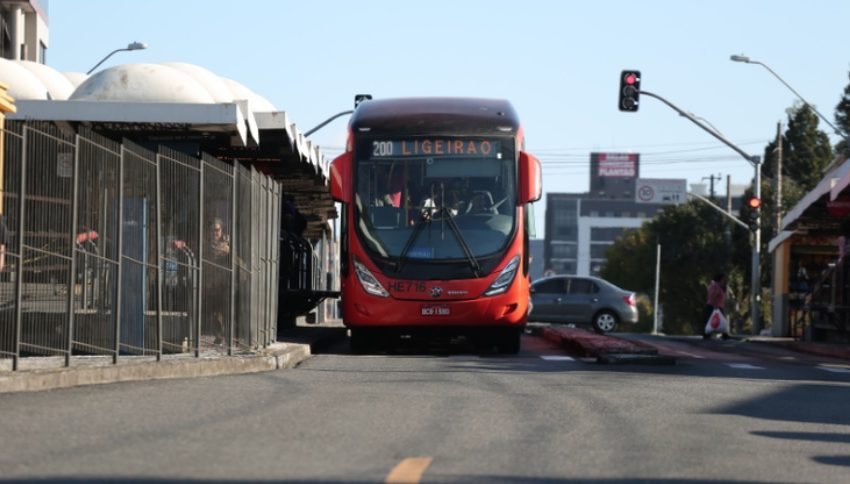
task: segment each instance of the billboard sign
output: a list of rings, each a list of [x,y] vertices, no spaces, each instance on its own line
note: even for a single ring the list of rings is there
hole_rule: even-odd
[[[637,154],[633,153],[598,153],[598,171],[597,176],[602,177],[631,178],[637,177]]]

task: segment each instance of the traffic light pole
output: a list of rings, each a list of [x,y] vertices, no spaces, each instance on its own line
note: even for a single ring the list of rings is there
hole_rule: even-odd
[[[754,181],[755,185],[754,189],[755,197],[761,200],[761,158],[756,155],[749,155],[739,147],[724,137],[721,133],[701,122],[691,114],[685,111],[659,95],[643,90],[637,90],[639,94],[648,96],[657,99],[713,136],[739,154],[753,166],[755,171]],[[761,233],[761,212],[759,208],[756,214],[755,230],[752,230],[753,234],[751,269],[751,308],[750,312],[752,321],[751,333],[757,335],[760,331],[760,310],[759,306],[760,292],[760,255]]]
[[[756,213],[756,228],[753,232],[754,243],[753,243],[751,268],[753,268],[751,272],[751,311],[752,319],[751,334],[758,336],[761,330],[760,309],[759,305],[760,299],[760,257],[761,235],[761,209],[759,208]],[[761,201],[761,165],[759,157],[755,155],[753,163],[755,171],[755,197]]]

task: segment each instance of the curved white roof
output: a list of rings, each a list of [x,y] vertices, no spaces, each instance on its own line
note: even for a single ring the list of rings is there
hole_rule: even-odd
[[[234,101],[233,94],[226,83],[218,76],[207,69],[193,64],[178,62],[169,62],[161,64],[176,69],[188,75],[203,86],[213,98],[215,102],[225,102],[229,103]]]
[[[68,71],[61,73],[69,80],[73,87],[75,89],[86,80],[89,76],[85,73]]]
[[[229,78],[221,77],[221,78],[228,86],[233,94],[233,98],[236,100],[242,100],[247,99],[250,105],[250,109],[255,112],[273,112],[277,111],[274,105],[265,98],[257,94],[242,84]]]
[[[70,95],[73,91],[74,87],[68,79],[56,70],[46,65],[30,61],[17,61],[18,65],[26,69],[38,77],[48,91],[52,100],[67,100]]]
[[[61,73],[46,65],[28,61],[12,61],[0,58],[0,80],[9,86],[8,93],[16,100],[66,100],[183,103],[229,103],[247,99],[249,108],[252,112],[277,112],[275,105],[237,81],[219,76],[205,68],[192,64],[180,62],[172,62],[160,64],[145,64],[141,63],[118,65],[97,72],[91,76],[77,72],[67,72]]]
[[[0,58],[0,80],[7,85],[9,95],[16,100],[47,100],[49,91],[39,77],[21,65],[17,62],[8,60],[4,58]]]
[[[215,103],[214,99],[203,86],[188,75],[174,68],[156,64],[135,63],[116,66],[97,72],[79,86],[69,98],[70,100],[144,102],[177,103]]]

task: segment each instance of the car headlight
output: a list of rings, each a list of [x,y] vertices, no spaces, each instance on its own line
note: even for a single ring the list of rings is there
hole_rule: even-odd
[[[504,293],[512,282],[516,274],[519,267],[520,260],[520,256],[516,254],[505,267],[494,281],[484,293],[485,296],[491,296]]]
[[[355,273],[361,285],[367,293],[384,298],[389,296],[388,292],[382,285],[366,267],[365,265],[355,259],[354,262]]]

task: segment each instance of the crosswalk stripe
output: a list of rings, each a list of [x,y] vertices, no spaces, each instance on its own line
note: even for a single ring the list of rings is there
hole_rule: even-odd
[[[540,356],[543,360],[550,361],[575,361],[575,359],[571,357],[562,355],[542,355]]]
[[[728,363],[727,365],[732,368],[736,369],[757,370],[762,370],[766,368],[762,367],[745,363]]]

